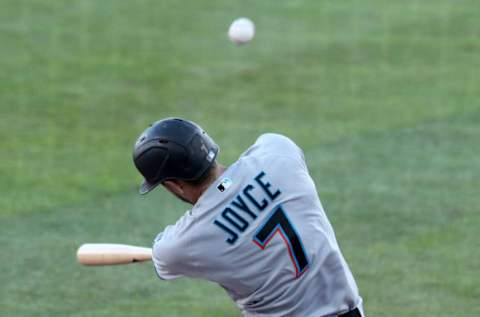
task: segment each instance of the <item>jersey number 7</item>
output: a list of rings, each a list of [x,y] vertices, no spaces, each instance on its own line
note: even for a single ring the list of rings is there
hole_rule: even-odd
[[[297,233],[282,207],[278,205],[271,213],[267,219],[259,228],[254,235],[253,242],[259,247],[264,250],[276,233],[279,233],[283,239],[287,247],[289,255],[295,268],[295,277],[297,278],[303,274],[307,270],[309,265],[307,257],[300,238]]]

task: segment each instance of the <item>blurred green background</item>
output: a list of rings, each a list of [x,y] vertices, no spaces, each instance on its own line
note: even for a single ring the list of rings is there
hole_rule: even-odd
[[[75,249],[84,242],[115,242],[150,246],[155,234],[174,221],[189,207],[159,189],[143,199],[136,194],[140,180],[130,160],[134,141],[147,124],[166,116],[180,116],[199,122],[221,146],[220,162],[229,165],[264,131],[287,134],[303,148],[320,196],[363,295],[367,316],[479,316],[480,280],[480,192],[480,4],[477,0],[333,1],[278,0],[274,1],[73,0],[1,0],[0,5],[0,257],[0,308],[3,316],[240,316],[235,307],[221,288],[207,282],[184,279],[172,282],[158,281],[150,264],[94,268],[81,267],[75,260]],[[226,40],[228,25],[239,16],[249,16],[257,25],[257,36],[251,44],[239,47]]]

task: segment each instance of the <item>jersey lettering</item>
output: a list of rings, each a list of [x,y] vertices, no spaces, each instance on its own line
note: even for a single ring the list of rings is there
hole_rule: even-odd
[[[226,233],[228,237],[224,240],[229,244],[234,244],[237,240],[240,234],[245,231],[251,222],[257,218],[259,213],[266,209],[270,204],[274,200],[281,194],[281,190],[271,190],[272,185],[264,179],[266,173],[262,171],[254,178],[252,182],[246,185],[240,192],[222,211],[219,217],[216,218],[213,223],[220,229]],[[259,199],[254,198],[254,192],[257,195],[262,192],[266,194],[266,197]],[[247,204],[248,201],[251,205]]]
[[[238,195],[235,200],[232,201],[232,205],[239,209],[239,210],[243,211],[249,215],[252,219],[256,219],[257,217],[257,215],[255,215],[244,201],[240,195]]]
[[[237,229],[242,232],[248,227],[249,223],[235,212],[235,211],[228,207],[227,206],[222,213],[222,217],[226,220]]]
[[[226,240],[226,242],[230,244],[234,244],[238,238],[238,237],[237,233],[236,233],[228,227],[226,226],[221,222],[215,219],[213,223],[219,227],[221,229],[226,232],[229,236]]]
[[[264,183],[261,179],[265,176],[265,172],[262,171],[260,174],[255,177],[256,182],[258,183],[272,201],[281,194],[280,190],[278,190],[273,193],[268,189],[272,186],[271,185],[269,182]]]
[[[260,205],[250,193],[250,191],[254,189],[254,186],[250,184],[248,184],[243,190],[243,194],[261,211],[263,211],[268,205],[268,203],[266,199],[263,199]]]

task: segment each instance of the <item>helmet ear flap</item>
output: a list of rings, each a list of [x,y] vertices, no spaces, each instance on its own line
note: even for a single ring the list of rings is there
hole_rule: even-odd
[[[138,170],[144,177],[147,182],[154,183],[159,177],[159,175],[169,158],[169,154],[167,150],[161,147],[152,147],[147,149],[134,159],[134,163]]]

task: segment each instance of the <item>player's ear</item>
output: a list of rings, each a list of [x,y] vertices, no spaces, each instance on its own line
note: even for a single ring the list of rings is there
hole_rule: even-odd
[[[167,180],[163,182],[162,181],[162,185],[168,190],[174,194],[178,196],[179,195],[183,195],[184,193],[184,189],[181,182],[174,180]]]

